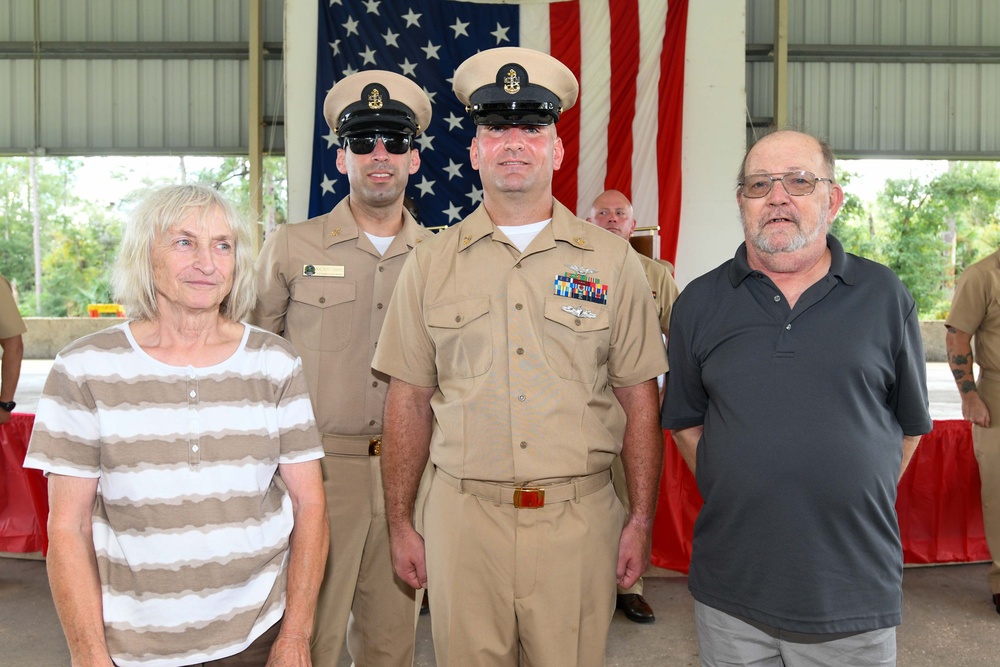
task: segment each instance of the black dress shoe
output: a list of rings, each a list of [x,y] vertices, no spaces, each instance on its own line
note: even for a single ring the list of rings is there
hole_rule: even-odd
[[[621,609],[629,620],[638,623],[651,623],[655,621],[655,616],[651,607],[645,599],[639,594],[618,594],[616,608]]]
[[[992,601],[995,607],[998,614],[1000,614],[1000,594],[992,594]]]

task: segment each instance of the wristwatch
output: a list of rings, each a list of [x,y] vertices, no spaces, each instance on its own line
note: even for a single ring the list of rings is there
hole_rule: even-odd
[[[17,404],[13,401],[7,402],[0,401],[0,409],[9,412],[13,412]]]

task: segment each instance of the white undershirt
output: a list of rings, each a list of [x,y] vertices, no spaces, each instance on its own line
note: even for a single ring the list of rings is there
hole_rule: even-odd
[[[550,223],[551,218],[539,222],[524,225],[512,226],[505,226],[497,225],[498,229],[522,252],[527,248],[541,230]]]
[[[382,237],[373,235],[365,231],[365,234],[375,247],[380,255],[384,255],[385,252],[391,244],[395,237],[396,236]]]

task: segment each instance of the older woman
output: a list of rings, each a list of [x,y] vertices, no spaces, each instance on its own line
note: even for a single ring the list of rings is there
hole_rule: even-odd
[[[75,665],[308,665],[314,607],[327,553],[328,529],[319,461],[323,454],[299,360],[286,340],[240,322],[256,304],[249,227],[224,197],[204,186],[186,185],[157,189],[140,203],[126,226],[113,279],[114,290],[131,320],[72,343],[57,356],[40,402],[25,464],[48,474],[50,500],[48,569],[52,592]]]

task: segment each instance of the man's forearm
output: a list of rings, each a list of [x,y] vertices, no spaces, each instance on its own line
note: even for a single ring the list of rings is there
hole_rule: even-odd
[[[687,464],[692,473],[695,473],[698,444],[703,434],[704,430],[703,424],[698,426],[676,430],[672,430],[671,433],[677,447],[682,457]]]
[[[385,499],[386,516],[390,532],[401,527],[413,525],[414,505],[420,481],[428,460],[433,418],[430,402],[435,387],[418,387],[392,377],[388,390],[385,407],[381,466]]]
[[[903,441],[902,460],[900,473],[899,477],[901,478],[907,467],[916,449],[921,438],[921,436],[904,436]]]
[[[948,363],[960,393],[963,397],[968,394],[976,391],[973,367],[973,353],[971,345],[972,334],[967,333],[947,325],[946,342],[946,351]]]
[[[0,362],[0,401],[5,402],[13,401],[18,383],[23,357],[23,338],[19,335],[0,341],[3,352],[3,356]]]
[[[651,526],[655,511],[663,458],[663,435],[660,427],[657,401],[658,391],[655,380],[649,380],[638,385],[613,389],[625,412],[627,419],[624,440],[620,456],[625,474],[629,494],[630,520]]]

